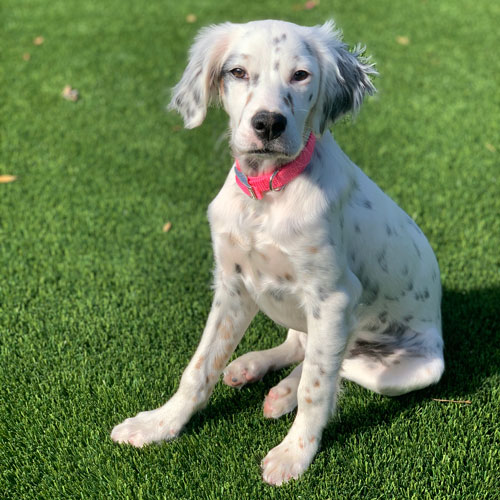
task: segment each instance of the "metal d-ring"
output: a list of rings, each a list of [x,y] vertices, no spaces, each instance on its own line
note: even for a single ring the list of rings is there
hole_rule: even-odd
[[[277,189],[273,188],[273,181],[275,177],[280,170],[280,168],[279,168],[275,170],[271,176],[269,182],[269,187],[270,191],[279,192],[284,189],[285,186],[280,187],[282,188]]]

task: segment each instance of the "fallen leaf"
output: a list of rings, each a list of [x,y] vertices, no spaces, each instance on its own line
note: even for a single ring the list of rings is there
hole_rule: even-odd
[[[486,149],[487,149],[491,152],[496,152],[496,150],[495,146],[490,143],[485,143],[485,145]]]
[[[16,176],[10,175],[0,175],[0,183],[9,183],[14,181],[18,178]]]
[[[66,85],[63,89],[62,94],[61,94],[64,99],[69,100],[75,102],[79,99],[79,94],[78,90],[74,89],[69,85]]]
[[[169,232],[172,226],[172,223],[169,221],[165,223],[162,229],[164,233],[165,232]]]
[[[24,61],[29,61],[31,57],[30,53],[26,53],[28,52],[24,53],[22,57]]]
[[[409,45],[410,41],[409,37],[405,36],[397,36],[396,38],[396,42],[401,45]]]
[[[318,0],[309,0],[303,4],[296,4],[291,7],[295,11],[310,10],[314,8],[319,5],[320,1]]]
[[[193,23],[197,21],[197,16],[194,14],[188,14],[186,17],[186,21],[189,23]]]
[[[44,37],[42,36],[36,36],[38,37],[34,38],[33,43],[34,45],[39,46],[43,44],[44,42]]]
[[[306,10],[310,10],[314,8],[320,4],[319,0],[310,0],[305,3],[304,7]]]

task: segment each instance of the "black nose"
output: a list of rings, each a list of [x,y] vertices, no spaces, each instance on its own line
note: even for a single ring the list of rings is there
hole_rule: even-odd
[[[251,121],[252,126],[255,132],[260,139],[267,140],[269,141],[277,138],[283,133],[286,127],[287,121],[286,117],[279,113],[264,111],[260,111],[254,115]]]

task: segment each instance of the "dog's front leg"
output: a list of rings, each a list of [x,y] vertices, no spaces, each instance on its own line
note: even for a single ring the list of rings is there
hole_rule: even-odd
[[[308,334],[302,373],[298,391],[298,408],[296,417],[292,426],[282,443],[270,451],[262,463],[264,481],[270,484],[279,485],[293,478],[297,479],[311,463],[318,449],[323,430],[335,408],[340,369],[352,326],[351,321],[353,308],[359,296],[360,290],[359,282],[355,276],[349,273],[335,285],[335,289],[327,297],[322,286],[317,294],[311,291],[307,300],[307,318]]]
[[[235,277],[223,278],[219,272],[212,307],[200,342],[195,354],[183,374],[177,391],[167,403],[158,409],[142,412],[118,425],[113,429],[111,436],[114,441],[128,443],[137,447],[141,447],[146,444],[175,438],[194,413],[205,406],[221,373],[257,311],[257,307],[240,281]]]

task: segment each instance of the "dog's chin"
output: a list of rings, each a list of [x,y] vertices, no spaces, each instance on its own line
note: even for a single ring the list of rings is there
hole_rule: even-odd
[[[235,156],[239,158],[245,158],[247,161],[252,162],[282,164],[292,161],[301,151],[289,151],[283,148],[273,148],[265,147],[258,149],[250,149],[236,152]]]

